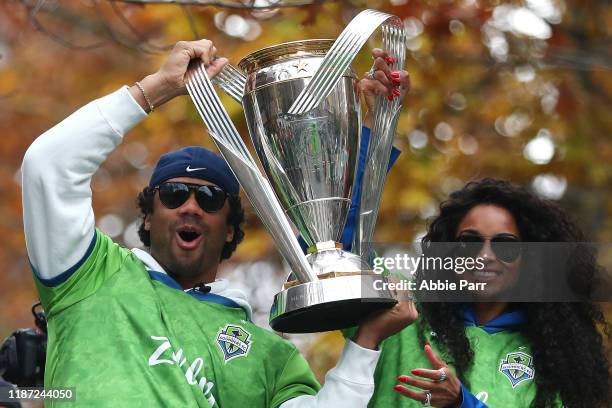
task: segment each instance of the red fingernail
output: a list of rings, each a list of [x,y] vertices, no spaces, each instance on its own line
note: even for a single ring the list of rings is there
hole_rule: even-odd
[[[415,369],[411,370],[411,373],[417,375],[418,371],[418,369]]]
[[[398,380],[402,382],[406,382],[406,381],[408,377],[404,375],[402,375],[398,377]]]
[[[402,83],[398,80],[394,79],[392,79],[392,83],[396,86],[398,86]]]
[[[394,100],[393,99],[393,95],[387,95],[387,99],[390,101]]]
[[[426,341],[425,345],[426,343],[426,345],[431,347],[430,342],[428,341]]]
[[[392,91],[394,95],[399,96],[400,96],[401,92],[399,90],[395,89]]]
[[[388,65],[390,65],[394,63],[394,59],[391,57],[386,57],[385,59]]]
[[[392,77],[395,78],[399,79],[400,77],[400,73],[397,71],[392,71],[391,74]]]
[[[399,385],[397,385],[392,388],[396,391],[398,391],[402,390],[403,387]]]

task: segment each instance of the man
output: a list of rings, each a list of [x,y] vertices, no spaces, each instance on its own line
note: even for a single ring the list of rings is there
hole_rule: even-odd
[[[365,406],[373,390],[373,371],[378,357],[377,344],[416,319],[416,311],[411,303],[404,303],[365,322],[352,340],[348,340],[338,365],[328,373],[325,386],[320,389],[305,360],[289,342],[251,323],[249,302],[224,282],[215,282],[219,261],[228,257],[241,239],[242,210],[238,196],[239,185],[224,160],[203,148],[190,147],[162,156],[139,200],[147,207],[141,233],[150,251],[122,249],[95,227],[91,198],[90,181],[97,168],[122,140],[124,134],[147,116],[146,112],[186,92],[184,78],[190,59],[202,59],[211,78],[219,72],[228,60],[216,57],[216,50],[210,41],[178,42],[158,71],[130,88],[123,88],[85,106],[38,138],[28,150],[22,165],[24,220],[29,257],[48,320],[49,338],[45,383],[47,387],[75,387],[77,406],[284,406]]]

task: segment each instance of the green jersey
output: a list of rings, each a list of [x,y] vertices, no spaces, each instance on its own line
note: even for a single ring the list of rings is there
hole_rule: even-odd
[[[533,357],[529,344],[519,330],[503,330],[491,333],[478,326],[466,326],[465,331],[474,353],[474,363],[465,375],[469,383],[469,391],[462,386],[463,400],[463,407],[485,406],[492,407],[529,407],[535,397],[536,389],[534,378],[536,374],[533,363]],[[432,368],[418,341],[419,324],[414,323],[397,334],[385,340],[381,346],[382,352],[375,374],[375,392],[368,406],[375,407],[421,407],[422,403],[403,396],[391,389],[398,384],[397,377],[403,374],[411,375],[410,370],[417,368]],[[451,357],[441,352],[436,343],[436,337],[431,332],[425,334],[425,339],[430,342],[434,351],[453,369],[453,365]]]
[[[147,270],[142,262],[130,251],[115,244],[108,236],[97,230],[88,253],[63,282],[55,286],[47,286],[36,278],[36,284],[47,315],[49,336],[45,377],[45,387],[75,387],[76,401],[70,406],[223,407],[253,406],[274,407],[296,396],[317,394],[319,386],[306,361],[292,344],[250,322],[244,310],[228,298],[208,293],[195,292],[185,293],[174,280],[164,273]],[[55,401],[48,406],[61,405]]]

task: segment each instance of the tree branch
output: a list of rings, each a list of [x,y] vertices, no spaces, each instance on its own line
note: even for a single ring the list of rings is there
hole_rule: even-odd
[[[199,32],[198,33],[197,26],[195,20],[191,11],[191,6],[182,4],[180,6],[189,24],[191,31],[192,31],[194,40],[197,40],[201,38]],[[110,3],[114,4],[114,1]]]
[[[204,6],[214,6],[223,8],[249,10],[266,10],[280,8],[300,7],[308,5],[325,3],[327,0],[287,0],[289,1],[280,0],[276,2],[272,0],[269,5],[261,6],[254,5],[254,0],[246,2],[227,0],[107,0],[111,2],[118,2],[144,4],[174,4],[181,5]]]
[[[100,47],[106,44],[105,42],[98,42],[87,45],[77,45],[50,31],[41,24],[37,17],[39,12],[51,13],[65,21],[69,24],[78,27],[85,28],[92,33],[99,34],[105,30],[99,23],[91,21],[86,21],[79,15],[71,12],[65,8],[49,6],[44,0],[20,0],[28,11],[28,15],[31,23],[34,28],[65,47],[77,49],[92,49]]]
[[[156,53],[165,52],[171,49],[173,45],[158,46],[152,43],[147,39],[145,35],[135,28],[134,26],[129,20],[123,13],[118,6],[116,2],[111,1],[110,4],[111,8],[122,24],[136,37],[139,42],[139,47],[147,53],[151,53],[152,54]]]

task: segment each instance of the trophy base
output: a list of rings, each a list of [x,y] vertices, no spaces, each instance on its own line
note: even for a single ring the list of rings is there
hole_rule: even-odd
[[[377,290],[374,285],[376,281],[383,282],[383,276],[372,274],[354,274],[347,276],[340,276],[301,284],[290,287],[280,292],[275,296],[270,315],[270,326],[277,331],[287,333],[313,333],[347,328],[357,326],[366,317],[373,312],[394,306],[397,302],[388,290]]]

